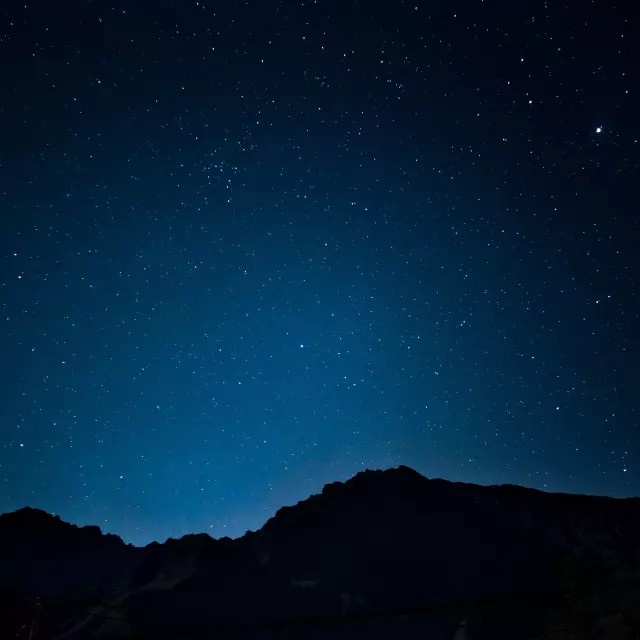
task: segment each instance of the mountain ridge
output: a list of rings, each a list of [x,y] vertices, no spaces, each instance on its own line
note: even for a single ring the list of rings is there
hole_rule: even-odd
[[[382,624],[381,637],[432,632],[452,639],[464,618],[468,638],[511,637],[519,616],[531,631],[543,632],[552,620],[570,621],[578,614],[596,626],[612,615],[640,616],[640,610],[621,597],[605,599],[600,592],[617,593],[619,587],[640,579],[640,499],[545,492],[516,485],[485,486],[427,478],[403,465],[395,469],[362,471],[344,482],[335,482],[294,505],[282,507],[258,529],[235,539],[215,539],[203,532],[135,548],[113,534],[103,534],[98,527],[78,527],[40,510],[28,508],[0,516],[0,590],[18,615],[26,616],[35,595],[45,596],[52,637],[69,639],[183,637],[188,627],[193,637],[225,628],[254,629],[313,620],[342,621],[331,637],[350,637],[352,620],[360,619],[369,636],[379,633],[366,622],[382,612],[431,609],[427,620],[398,615]],[[503,602],[488,613],[469,606],[451,610],[450,602]],[[579,598],[567,605],[561,593],[589,593]],[[320,637],[317,626],[308,628],[305,637]]]
[[[568,498],[578,501],[583,499],[590,502],[600,501],[604,504],[610,501],[618,503],[633,503],[640,506],[640,497],[622,497],[548,491],[527,486],[507,483],[487,485],[427,477],[404,464],[397,467],[379,470],[364,469],[343,481],[336,481],[325,484],[321,491],[290,505],[283,505],[256,530],[250,530],[235,538],[214,538],[206,532],[191,532],[177,538],[170,535],[164,542],[154,540],[144,545],[137,545],[125,541],[123,537],[115,533],[103,531],[98,525],[80,525],[63,520],[60,515],[52,513],[38,507],[26,506],[13,511],[0,513],[0,527],[6,526],[13,519],[17,519],[22,527],[31,519],[35,523],[50,524],[57,523],[62,526],[92,535],[99,533],[103,536],[119,540],[123,545],[136,548],[145,548],[151,545],[161,545],[171,540],[180,540],[194,536],[206,536],[212,540],[226,539],[237,540],[250,533],[258,532],[281,513],[285,513],[319,497],[358,485],[361,480],[369,481],[374,477],[387,479],[393,474],[413,475],[414,479],[431,483],[440,488],[449,487],[473,489],[491,489],[505,494],[510,493],[529,496],[540,495],[549,497]]]

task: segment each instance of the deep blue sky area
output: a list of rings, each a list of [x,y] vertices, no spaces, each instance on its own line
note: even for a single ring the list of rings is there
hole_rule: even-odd
[[[95,524],[136,544],[203,531],[217,538],[259,528],[275,511],[365,469],[408,465],[430,477],[485,484],[514,483],[553,491],[640,496],[640,368],[639,57],[637,17],[610,0],[537,2],[462,0],[438,3],[415,0],[79,1],[8,1],[0,15],[0,513],[30,504],[78,524]]]

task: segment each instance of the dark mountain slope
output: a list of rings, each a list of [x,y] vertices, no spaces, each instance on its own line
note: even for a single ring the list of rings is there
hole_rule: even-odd
[[[80,527],[64,522],[57,517],[36,509],[25,508],[13,513],[0,515],[0,539],[2,543],[0,550],[3,571],[0,575],[0,588],[17,590],[24,593],[54,596],[76,587],[85,588],[90,585],[100,590],[115,586],[121,578],[135,551],[132,546],[127,546],[119,537],[112,535],[103,535],[98,527]]]
[[[32,617],[34,600],[39,596],[45,604],[49,626],[54,626],[91,604],[98,602],[129,585],[131,572],[145,552],[125,544],[118,536],[103,535],[98,527],[77,527],[38,509],[24,508],[16,512],[0,515],[0,606],[2,611],[0,637],[12,637]]]
[[[571,628],[574,636],[559,630],[554,637],[634,637],[640,590],[640,501],[546,493],[514,486],[485,487],[427,479],[405,466],[389,471],[364,471],[345,483],[328,484],[319,495],[280,510],[257,532],[249,532],[239,540],[214,540],[203,534],[137,549],[127,546],[114,536],[102,536],[97,528],[76,528],[37,511],[25,510],[0,517],[0,562],[17,549],[0,584],[24,599],[41,592],[58,598],[49,606],[57,635],[69,638],[147,638],[210,637],[217,633],[239,637],[352,637],[363,633],[370,637],[413,637],[522,638],[547,637],[551,628]],[[36,556],[39,561],[23,575],[27,563]]]

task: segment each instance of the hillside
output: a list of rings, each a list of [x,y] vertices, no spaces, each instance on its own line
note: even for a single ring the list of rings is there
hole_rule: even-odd
[[[333,483],[295,506],[282,508],[259,530],[236,540],[215,540],[200,534],[136,549],[94,527],[77,528],[39,510],[25,509],[0,516],[0,589],[2,593],[2,637],[13,637],[32,615],[35,596],[42,596],[43,626],[52,638],[203,638],[212,636],[266,638],[384,637],[485,638],[635,638],[640,628],[640,501],[547,493],[515,486],[486,487],[428,479],[405,466],[386,471],[364,471],[344,483]]]

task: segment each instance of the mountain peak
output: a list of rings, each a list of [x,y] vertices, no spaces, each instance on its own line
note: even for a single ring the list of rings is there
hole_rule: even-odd
[[[103,534],[100,527],[94,525],[80,526],[64,521],[59,516],[40,509],[27,506],[10,513],[0,514],[0,530],[3,535],[13,535],[22,538],[27,537],[31,539],[40,538],[47,540],[62,537],[72,540],[76,543],[84,541],[88,543],[100,542],[111,545],[126,546],[119,536],[112,534]]]
[[[450,620],[447,615],[413,618],[411,623],[421,636],[453,637],[464,618],[471,638],[512,637],[514,630],[546,625],[549,613],[557,610],[531,595],[542,594],[548,602],[571,589],[616,585],[640,579],[640,558],[635,541],[640,537],[640,501],[546,493],[517,486],[485,486],[427,478],[405,465],[383,470],[363,470],[343,482],[333,482],[297,505],[281,508],[260,530],[238,539],[213,541],[205,533],[142,548],[127,547],[117,536],[103,536],[98,527],[79,527],[61,521],[58,516],[28,507],[0,517],[0,588],[28,601],[38,595],[53,595],[60,600],[48,605],[49,618],[64,628],[71,612],[78,627],[69,640],[105,637],[129,638],[127,624],[142,638],[157,638],[160,627],[166,637],[177,637],[185,631],[185,611],[190,611],[189,622],[203,636],[231,626],[277,624],[283,621],[360,618],[386,611],[402,611],[455,604],[457,613]],[[390,616],[384,636],[407,633],[409,619],[393,622]],[[491,619],[471,604],[480,598],[499,603]],[[12,638],[25,622],[12,606],[11,633],[0,634]],[[111,625],[114,615],[126,622],[120,635]],[[95,601],[103,601],[105,616],[95,615]],[[331,637],[353,637],[353,629],[345,629],[344,635]],[[496,624],[505,632],[501,637],[494,634]],[[482,636],[484,623],[492,631]]]
[[[28,529],[50,529],[56,527],[68,528],[76,526],[61,520],[59,516],[50,513],[40,509],[27,506],[13,512],[0,514],[0,524],[5,530],[13,528]]]

